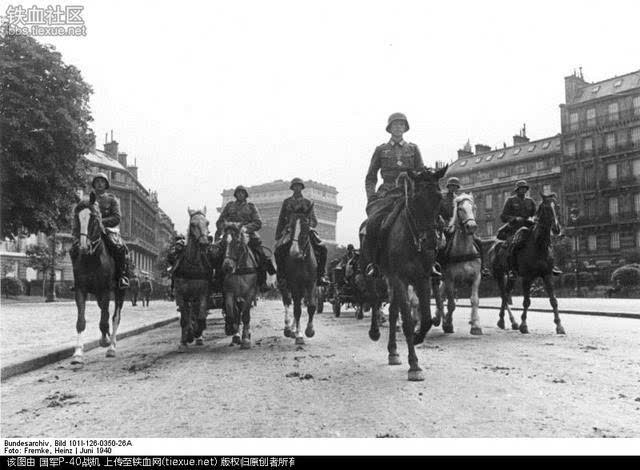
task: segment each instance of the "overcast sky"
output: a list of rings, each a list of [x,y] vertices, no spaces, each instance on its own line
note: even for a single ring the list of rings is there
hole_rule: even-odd
[[[365,215],[364,177],[374,148],[389,138],[384,129],[390,112],[406,112],[411,128],[405,139],[419,145],[426,164],[453,158],[466,141],[500,147],[525,124],[532,140],[560,132],[559,104],[564,100],[564,77],[582,65],[586,81],[595,81],[640,69],[640,1],[433,2],[415,1],[269,1],[181,2],[103,1],[99,2],[27,0],[23,5],[83,4],[88,36],[84,38],[39,38],[56,46],[66,62],[78,66],[95,91],[91,103],[98,146],[102,148],[105,133],[112,129],[122,151],[137,159],[142,184],[158,191],[160,204],[182,232],[187,224],[187,207],[220,206],[222,190],[239,184],[250,185],[299,176],[336,186],[342,210],[338,219],[337,239],[341,243],[357,241],[357,228]]]

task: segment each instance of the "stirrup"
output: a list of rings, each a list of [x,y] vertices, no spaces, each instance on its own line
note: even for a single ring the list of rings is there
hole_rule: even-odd
[[[329,285],[329,282],[325,275],[321,275],[323,276],[319,276],[316,283],[319,286],[325,286]]]
[[[129,287],[130,286],[128,278],[125,276],[121,276],[118,281],[118,285],[119,289],[125,289]]]
[[[365,270],[365,274],[369,277],[377,277],[378,275],[378,266],[373,263],[369,263],[366,268]]]
[[[563,274],[563,273],[560,269],[555,266],[552,269],[552,275],[557,276],[559,276]]]

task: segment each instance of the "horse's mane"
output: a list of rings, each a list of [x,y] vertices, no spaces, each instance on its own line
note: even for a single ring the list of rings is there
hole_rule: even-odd
[[[454,206],[453,215],[449,223],[449,227],[455,227],[458,222],[458,216],[457,205],[461,202],[467,200],[474,204],[474,199],[471,193],[462,193],[454,198]]]

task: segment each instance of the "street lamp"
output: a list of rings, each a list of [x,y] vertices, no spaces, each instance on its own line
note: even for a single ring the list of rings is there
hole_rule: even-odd
[[[574,257],[575,279],[575,285],[576,297],[580,297],[579,286],[578,258],[579,244],[579,236],[578,231],[577,224],[579,217],[579,209],[575,206],[570,209],[569,217],[571,221],[574,228]]]

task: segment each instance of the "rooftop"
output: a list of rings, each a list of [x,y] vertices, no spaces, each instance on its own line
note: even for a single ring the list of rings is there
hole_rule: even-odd
[[[546,155],[560,152],[561,148],[561,139],[559,134],[555,136],[525,143],[504,148],[462,157],[450,164],[447,173],[448,176],[464,173],[468,171],[474,171],[487,169],[503,165],[513,164]]]
[[[102,150],[94,149],[89,153],[84,156],[89,162],[113,168],[119,170],[124,171],[128,170],[116,160],[110,157],[107,153]]]
[[[611,78],[597,82],[585,82],[584,86],[579,87],[575,99],[570,104],[577,104],[586,102],[595,99],[618,94],[622,94],[633,89],[640,88],[640,69],[624,75]]]

